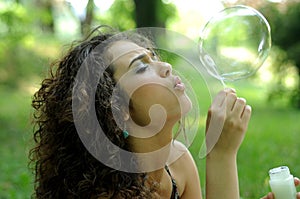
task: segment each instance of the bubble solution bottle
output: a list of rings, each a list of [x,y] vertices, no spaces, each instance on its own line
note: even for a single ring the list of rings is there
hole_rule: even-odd
[[[286,166],[279,166],[281,167],[274,168],[270,170],[269,171],[270,180],[269,182],[271,189],[274,194],[276,199],[296,199],[296,188],[294,183],[294,179],[293,175],[291,175],[288,167]]]

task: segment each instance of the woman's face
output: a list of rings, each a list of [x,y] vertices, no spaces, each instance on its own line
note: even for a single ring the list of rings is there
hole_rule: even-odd
[[[108,48],[108,55],[112,61],[111,67],[113,67],[114,77],[116,81],[130,99],[130,107],[128,103],[130,117],[139,125],[143,126],[148,125],[153,115],[153,118],[162,118],[162,114],[165,114],[166,119],[177,121],[190,110],[191,106],[190,100],[185,92],[185,87],[178,76],[172,75],[172,66],[167,63],[159,61],[153,52],[129,41],[116,41]],[[161,108],[165,109],[163,112]]]

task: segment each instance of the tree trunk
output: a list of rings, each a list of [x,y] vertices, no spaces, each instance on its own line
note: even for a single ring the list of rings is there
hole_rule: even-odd
[[[298,81],[298,85],[295,96],[294,95],[294,100],[297,108],[300,109],[300,69],[298,66],[298,77],[299,77]]]
[[[157,27],[159,23],[157,17],[157,4],[158,0],[134,0],[135,5],[136,7],[135,11],[136,17],[136,22],[137,28],[142,27]]]
[[[37,9],[41,11],[40,21],[39,22],[42,29],[48,32],[54,33],[54,26],[53,9],[52,0],[44,0],[42,1],[36,0],[35,3],[37,7]],[[16,2],[18,2],[17,0]]]
[[[93,0],[89,0],[86,8],[86,14],[84,20],[81,20],[81,34],[83,35],[87,35],[91,30],[92,23],[94,16],[94,9],[95,5]]]

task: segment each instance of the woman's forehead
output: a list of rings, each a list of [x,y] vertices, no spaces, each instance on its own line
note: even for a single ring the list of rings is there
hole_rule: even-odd
[[[114,79],[118,79],[129,70],[128,66],[134,57],[140,54],[145,51],[147,50],[133,42],[129,41],[116,41],[110,46],[108,50],[108,54],[111,64],[109,64],[113,67],[114,75]]]
[[[116,41],[109,47],[108,52],[114,59],[123,55],[125,55],[132,52],[141,52],[139,51],[144,50],[146,49],[138,45],[137,44],[130,41]]]

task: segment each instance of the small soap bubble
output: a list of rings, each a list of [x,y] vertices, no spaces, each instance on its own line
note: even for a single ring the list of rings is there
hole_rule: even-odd
[[[221,81],[232,81],[249,77],[255,73],[263,64],[267,57],[271,47],[271,34],[268,22],[263,15],[253,8],[246,6],[233,6],[235,7],[230,7],[223,10],[211,18],[203,28],[199,41],[199,54],[201,62],[210,74]]]

